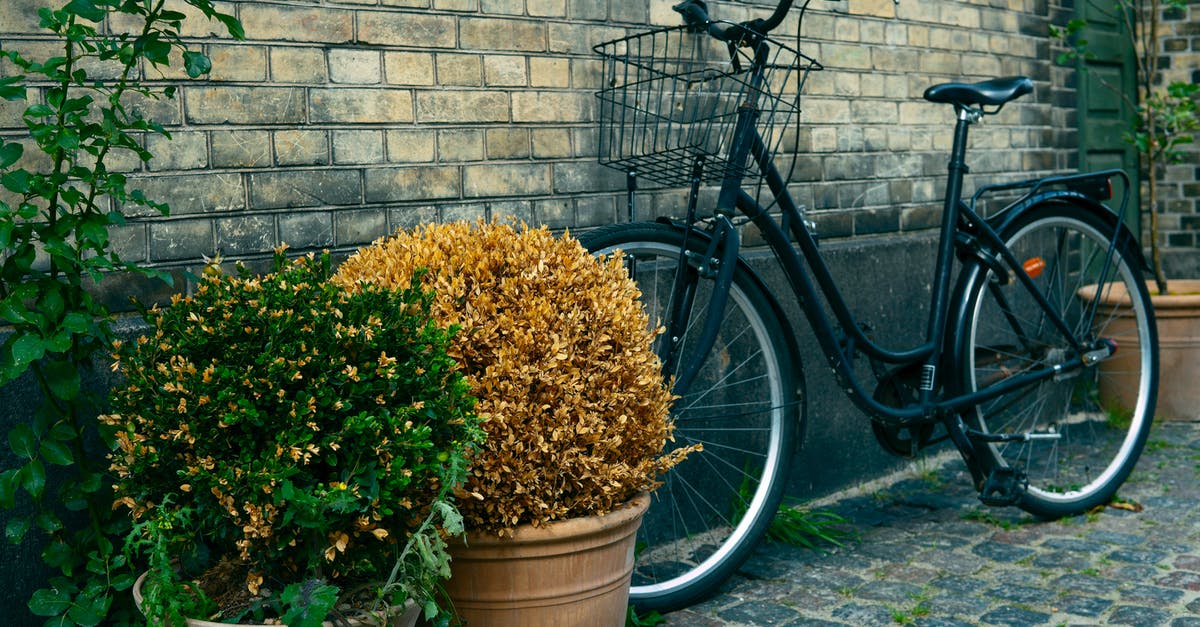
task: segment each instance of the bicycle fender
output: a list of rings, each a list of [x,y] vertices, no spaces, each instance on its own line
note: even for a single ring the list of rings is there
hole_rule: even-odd
[[[806,435],[807,391],[803,374],[803,364],[798,343],[792,323],[774,294],[756,271],[739,257],[737,261],[738,269],[744,272],[764,296],[780,324],[794,371],[792,375],[800,397],[800,406],[797,443],[797,450],[801,447]],[[666,217],[658,217],[655,221],[682,232],[686,225],[681,221]],[[688,237],[699,237],[706,246],[711,241],[711,237],[703,231],[695,230]]]
[[[1063,203],[1073,204],[1087,210],[1100,219],[1117,230],[1121,239],[1128,242],[1143,270],[1151,270],[1138,239],[1116,213],[1105,205],[1086,195],[1076,191],[1066,190],[1049,190],[1034,195],[988,219],[989,224],[996,232],[1001,232],[1011,224],[1029,212],[1044,204]]]
[[[1047,204],[1068,203],[1083,208],[1117,230],[1120,238],[1127,242],[1144,271],[1151,268],[1137,239],[1116,213],[1101,203],[1081,193],[1068,190],[1052,190],[1037,194],[1022,201],[987,219],[990,227],[1000,233],[1029,212]],[[947,325],[945,345],[953,347],[954,355],[951,363],[961,363],[965,356],[958,353],[961,343],[956,341],[965,330],[967,311],[966,295],[971,286],[989,269],[983,262],[976,260],[965,263],[960,273],[952,294],[953,309],[949,313],[952,323]],[[955,381],[956,392],[962,392],[960,382]]]

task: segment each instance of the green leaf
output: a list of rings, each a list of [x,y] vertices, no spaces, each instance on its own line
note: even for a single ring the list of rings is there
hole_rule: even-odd
[[[67,611],[71,604],[71,594],[65,591],[52,588],[36,590],[28,603],[29,610],[34,614],[40,616],[57,616]]]
[[[58,540],[49,543],[44,549],[42,555],[43,560],[49,567],[60,569],[66,572],[71,571],[76,558],[76,554],[74,550],[68,543]]]
[[[23,169],[17,169],[6,173],[0,179],[0,184],[10,191],[17,194],[26,194],[30,189],[31,178],[29,172]],[[8,144],[11,145],[20,145],[18,144]]]
[[[24,115],[31,118],[49,117],[54,115],[54,110],[48,106],[43,104],[34,104],[26,108]]]
[[[79,312],[69,312],[64,317],[61,323],[62,328],[76,334],[82,334],[88,332],[91,324],[91,317],[86,314]]]
[[[41,444],[40,451],[41,457],[51,464],[66,466],[70,465],[74,462],[74,458],[70,448],[61,442],[53,440],[43,440]]]
[[[31,519],[28,517],[14,517],[9,520],[5,526],[5,536],[8,542],[13,545],[20,544],[31,527]]]
[[[0,77],[0,98],[11,101],[25,99],[26,97],[26,87],[18,83],[25,77],[19,76]]]
[[[320,627],[324,619],[335,605],[338,597],[338,588],[330,585],[311,586],[310,584],[291,584],[285,588],[280,597],[288,606],[288,611],[280,618],[281,622],[292,627]]]
[[[103,475],[96,473],[89,473],[83,477],[80,483],[80,489],[85,493],[94,493],[99,491],[103,486]]]
[[[23,145],[15,142],[5,142],[0,145],[0,168],[7,168],[19,160],[23,153]]]
[[[64,7],[68,11],[93,22],[99,22],[103,20],[105,16],[105,12],[97,7],[92,0],[73,0]]]
[[[11,350],[13,361],[16,365],[22,367],[40,359],[45,355],[45,347],[41,337],[28,333],[26,333],[17,338],[12,345]]]
[[[12,509],[15,505],[15,498],[19,485],[19,481],[20,477],[18,469],[10,469],[0,473],[0,507],[7,509]]]
[[[230,35],[236,39],[241,40],[245,40],[245,35],[243,27],[239,20],[233,16],[227,14],[217,13],[213,16],[225,25]]]
[[[27,311],[21,303],[17,302],[10,302],[11,298],[4,301],[0,301],[0,319],[13,323],[22,323],[28,321]]]
[[[32,496],[36,499],[40,498],[44,491],[46,479],[45,467],[39,459],[34,459],[20,470],[20,476],[22,487]]]
[[[36,454],[38,448],[35,434],[32,428],[26,424],[19,424],[10,429],[8,436],[8,440],[11,450],[18,456],[27,460],[32,460]]]
[[[98,592],[86,595],[81,595],[72,606],[67,615],[78,624],[84,627],[94,627],[102,622],[111,603],[111,597]]]
[[[68,442],[75,438],[77,434],[76,429],[66,422],[58,422],[51,427],[47,436],[59,442]]]
[[[55,361],[46,365],[43,371],[48,387],[55,398],[66,400],[72,400],[78,397],[81,384],[78,369],[69,361]]]
[[[50,283],[47,290],[43,294],[39,300],[40,309],[45,315],[47,320],[53,323],[57,323],[63,314],[66,307],[65,300],[61,292],[61,288],[55,287],[56,283]]]
[[[201,53],[192,51],[182,53],[186,72],[192,78],[197,78],[211,72],[212,67],[211,60],[205,55]]]
[[[39,528],[48,533],[55,533],[64,528],[64,523],[57,515],[51,512],[43,512],[34,517],[34,521]]]

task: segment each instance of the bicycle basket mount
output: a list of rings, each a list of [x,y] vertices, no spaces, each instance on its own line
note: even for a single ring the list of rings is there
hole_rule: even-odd
[[[728,174],[751,176],[757,172],[750,157],[742,163],[728,163],[728,153],[742,106],[755,108],[755,126],[772,154],[785,142],[791,120],[799,113],[800,96],[810,71],[822,69],[819,63],[781,42],[755,34],[752,41],[729,45],[702,32],[693,32],[685,25],[646,32],[597,45],[594,50],[603,57],[603,87],[597,94],[599,102],[599,163],[669,186],[688,186],[696,159],[704,158],[702,182],[718,183]]]

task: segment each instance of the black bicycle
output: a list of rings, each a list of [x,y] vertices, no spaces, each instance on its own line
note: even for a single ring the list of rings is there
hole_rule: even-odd
[[[900,351],[882,347],[860,326],[837,288],[805,215],[787,192],[788,177],[775,164],[775,153],[788,145],[806,79],[822,65],[770,34],[788,12],[793,0],[783,0],[769,19],[736,24],[711,20],[702,1],[689,0],[678,6],[686,23],[597,45],[605,63],[603,88],[599,93],[601,162],[629,173],[631,209],[637,179],[690,188],[689,202],[678,219],[611,225],[584,234],[580,240],[596,255],[620,254],[639,287],[651,322],[662,329],[655,346],[677,398],[673,410],[678,445],[701,443],[704,449],[667,475],[640,530],[631,600],[643,609],[671,610],[706,597],[748,557],[776,512],[804,429],[806,397],[795,335],[775,296],[738,253],[742,228],[751,224],[773,253],[844,392],[870,417],[879,443],[901,456],[948,439],[960,452],[984,503],[1017,507],[1048,518],[1078,514],[1110,500],[1137,462],[1154,413],[1158,372],[1156,324],[1142,273],[1146,265],[1136,238],[1123,223],[1130,184],[1119,169],[981,187],[967,202],[961,198],[970,125],[1034,89],[1024,77],[932,86],[923,97],[955,107],[956,122],[925,341]],[[1125,184],[1119,211],[1107,209],[1114,178]],[[701,211],[700,189],[717,185],[716,205]],[[984,212],[982,198],[1004,208]]]

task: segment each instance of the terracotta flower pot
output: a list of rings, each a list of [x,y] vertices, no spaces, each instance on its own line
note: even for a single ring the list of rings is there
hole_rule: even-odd
[[[458,616],[471,627],[623,627],[626,619],[637,529],[650,502],[648,494],[643,493],[608,515],[570,519],[538,527],[519,526],[510,538],[499,538],[492,534],[472,533],[467,536],[465,544],[452,547],[452,574],[445,587]]]
[[[1155,420],[1200,420],[1200,339],[1200,280],[1174,280],[1169,283],[1172,294],[1158,295],[1153,283],[1148,284],[1157,323],[1159,350],[1159,382]],[[1127,307],[1128,300],[1123,290],[1114,285],[1113,292],[1101,300],[1101,306],[1112,308],[1116,317],[1107,327],[1105,333],[1117,342],[1118,352],[1100,365],[1103,375],[1100,391],[1102,402],[1113,402],[1122,407],[1130,407],[1135,397],[1133,377],[1123,374],[1131,371],[1127,364],[1138,357],[1137,342],[1131,313]],[[1090,300],[1095,298],[1095,287],[1089,286],[1080,291],[1081,297]]]
[[[414,627],[421,613],[421,608],[415,604],[410,603],[403,608],[394,608],[387,618],[386,626],[391,627]],[[141,611],[143,601],[142,588],[148,573],[143,573],[135,582],[132,591],[136,607]],[[230,623],[216,622],[198,619],[187,618],[187,627],[229,627]],[[349,625],[366,627],[377,625],[375,621],[368,622],[355,619],[350,619]],[[269,627],[266,625],[249,625],[243,624],[244,627]],[[322,624],[326,627],[333,627],[333,623],[326,621]],[[272,627],[279,627],[278,623]]]

